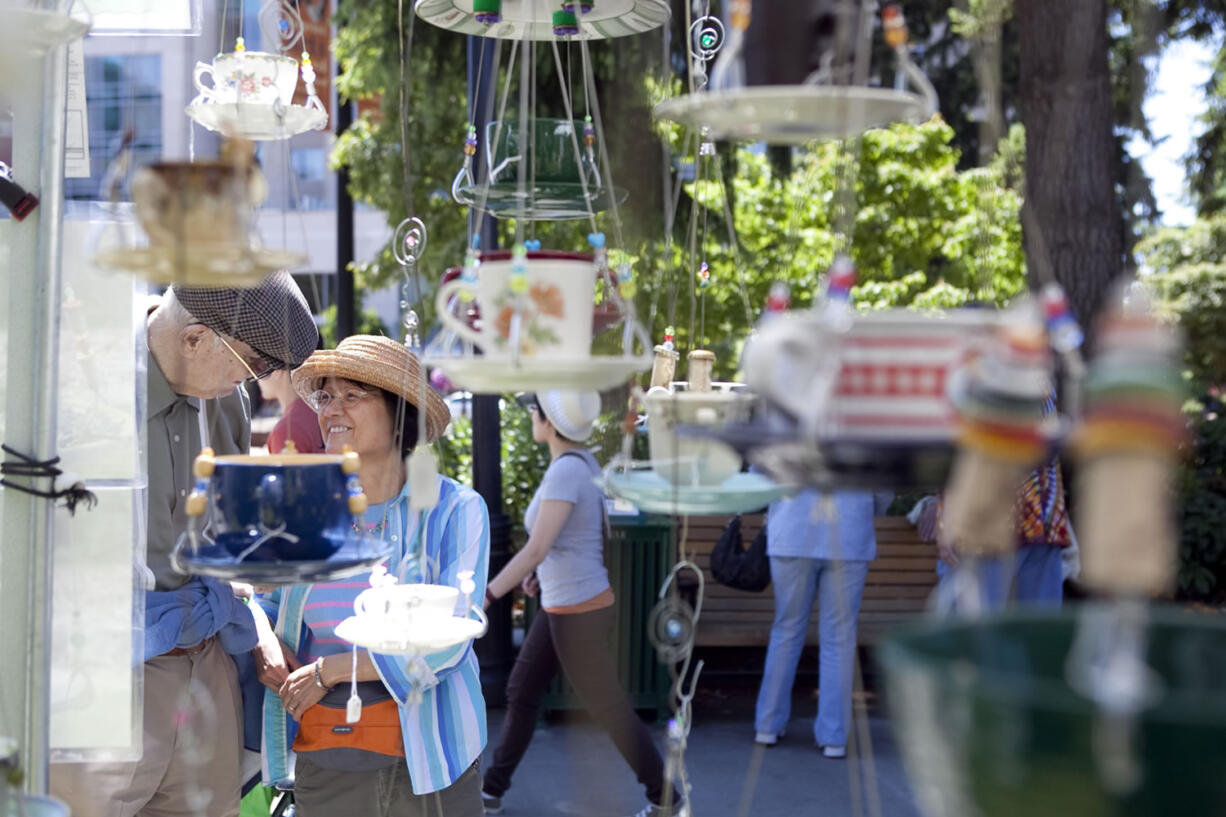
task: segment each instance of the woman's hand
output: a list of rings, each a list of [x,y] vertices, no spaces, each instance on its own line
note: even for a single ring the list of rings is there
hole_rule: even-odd
[[[314,663],[299,667],[291,672],[278,691],[284,708],[296,721],[300,721],[304,712],[321,700],[327,690],[321,689],[315,681],[315,674]]]
[[[521,588],[528,597],[535,597],[539,591],[539,581],[535,572],[526,575],[521,584]]]
[[[301,664],[292,650],[270,630],[261,631],[257,628],[261,634],[257,645],[251,652],[254,659],[258,678],[263,685],[274,691],[279,691],[291,672],[298,670]]]

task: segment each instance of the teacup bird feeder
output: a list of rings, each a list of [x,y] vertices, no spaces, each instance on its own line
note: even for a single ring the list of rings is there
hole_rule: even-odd
[[[267,193],[267,183],[254,161],[252,143],[228,139],[223,145],[221,158],[214,160],[157,162],[139,169],[132,180],[132,195],[137,219],[148,238],[148,247],[127,247],[99,252],[92,261],[104,269],[127,270],[152,283],[164,285],[175,283],[199,287],[252,287],[279,270],[299,266],[307,257],[298,253],[262,247],[255,232],[255,211]]]
[[[260,11],[260,23],[264,39],[278,48],[276,52],[247,51],[243,36],[237,37],[234,51],[218,54],[210,63],[198,62],[193,72],[193,83],[198,93],[185,110],[189,118],[208,129],[230,137],[254,140],[274,140],[287,139],[309,130],[322,130],[328,123],[327,109],[315,91],[316,72],[309,53],[303,47],[300,61],[288,55],[290,50],[303,43],[303,24],[296,4],[287,0],[267,0]],[[293,104],[300,73],[305,89],[304,104]]]
[[[869,62],[876,0],[804,0],[799,3],[770,3],[732,0],[730,17],[731,29],[710,77],[709,88],[662,102],[655,107],[654,116],[695,128],[706,128],[712,139],[801,145],[812,140],[851,137],[868,130],[902,122],[921,122],[937,111],[937,96],[930,82],[909,58],[906,24],[896,4],[887,4],[882,15],[884,38],[896,57],[897,70],[911,87],[911,91],[870,85]]]
[[[748,420],[755,400],[742,383],[712,382],[711,375],[716,356],[708,350],[693,350],[688,357],[690,381],[674,381],[665,386],[654,386],[641,398],[646,410],[650,458],[648,462],[633,462],[624,457],[615,458],[605,469],[605,488],[611,495],[626,499],[644,512],[695,514],[710,513],[733,513],[761,508],[783,495],[787,489],[761,474],[742,472],[742,456],[717,438],[682,435],[687,427],[717,428]],[[655,379],[676,361],[670,338],[657,348]]]
[[[176,546],[171,559],[180,571],[261,585],[330,581],[367,570],[390,555],[390,544],[365,532],[360,522],[368,504],[357,475],[360,463],[357,453],[259,456],[239,455],[216,456],[206,447],[194,462],[195,485],[187,500],[188,528]]]

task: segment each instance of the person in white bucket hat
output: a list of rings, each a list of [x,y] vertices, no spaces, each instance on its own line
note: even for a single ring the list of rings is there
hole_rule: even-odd
[[[613,594],[603,560],[603,540],[607,524],[603,493],[596,484],[602,469],[584,445],[592,435],[600,409],[600,397],[595,391],[549,391],[518,398],[531,411],[533,440],[549,447],[551,462],[524,516],[529,541],[487,585],[486,606],[522,584],[528,595],[541,594],[541,609],[532,621],[507,684],[507,712],[489,768],[484,773],[482,797],[487,815],[502,812],[502,797],[511,785],[511,777],[533,738],[540,699],[560,667],[593,717],[608,733],[645,790],[648,802],[639,814],[645,817],[687,814],[676,792],[667,797],[663,760],[646,727],[638,717],[618,680],[617,668],[606,646],[615,620]]]

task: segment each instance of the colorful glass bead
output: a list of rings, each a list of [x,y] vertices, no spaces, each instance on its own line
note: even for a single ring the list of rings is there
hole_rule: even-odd
[[[884,39],[891,48],[898,48],[906,45],[909,37],[907,26],[900,8],[895,4],[887,4],[882,12]]]
[[[235,51],[240,53],[246,50],[245,42],[243,37],[239,36],[236,39]]]
[[[701,289],[705,289],[710,286],[710,273],[708,265],[706,261],[702,262],[697,274],[698,284]]]
[[[675,348],[674,342],[675,334],[675,330],[673,326],[666,326],[664,332],[664,337],[662,345],[665,349],[672,350]]]
[[[474,10],[474,18],[477,22],[488,25],[501,22],[501,0],[474,0],[473,6]]]
[[[580,13],[585,14],[590,12],[594,5],[594,0],[580,0],[577,3],[572,0],[566,0],[561,7],[563,11],[574,14],[577,7]]]
[[[553,12],[552,17],[553,32],[557,37],[573,36],[578,35],[579,31],[577,20],[573,12],[568,12],[564,10],[558,10]]]
[[[731,24],[736,30],[744,31],[748,29],[751,18],[751,4],[750,0],[733,0],[730,6],[730,13],[729,15]]]
[[[588,147],[594,146],[595,140],[595,132],[591,116],[587,115],[585,118],[583,128],[584,143]]]
[[[790,306],[790,286],[786,283],[781,281],[777,281],[771,285],[766,302],[766,308],[768,312],[777,312],[786,311]]]
[[[528,291],[527,268],[527,251],[522,243],[513,246],[508,287],[513,295],[523,295]]]
[[[850,297],[850,292],[856,281],[856,270],[850,258],[845,255],[837,255],[827,273],[826,294],[828,298],[839,298],[845,300]]]
[[[1062,353],[1070,352],[1080,347],[1084,341],[1084,334],[1073,315],[1065,293],[1058,283],[1048,283],[1040,292],[1040,301],[1045,321],[1053,348]]]
[[[467,131],[464,148],[464,154],[469,157],[475,156],[478,142],[475,126],[469,124]]]

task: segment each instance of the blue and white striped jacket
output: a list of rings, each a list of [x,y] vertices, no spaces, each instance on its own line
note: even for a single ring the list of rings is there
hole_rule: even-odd
[[[424,794],[444,789],[456,781],[479,757],[487,741],[486,711],[480,683],[478,662],[470,641],[424,658],[434,676],[422,682],[420,673],[415,674],[421,693],[421,702],[410,703],[413,681],[409,678],[411,658],[372,653],[373,662],[385,686],[398,704],[407,764],[414,793]],[[484,595],[489,565],[489,521],[485,501],[473,490],[440,475],[439,502],[424,515],[408,508],[409,485],[390,503],[387,527],[394,547],[387,569],[403,583],[422,582],[459,586],[458,573],[472,570],[476,588],[472,598],[479,604]],[[262,765],[264,783],[270,785],[291,780],[294,754],[290,749],[298,726],[283,708],[278,694],[266,689],[263,711]],[[275,624],[276,632],[286,645],[299,654],[307,634],[303,613],[311,585],[293,585],[260,599]],[[419,556],[422,540],[427,551],[424,566]]]

